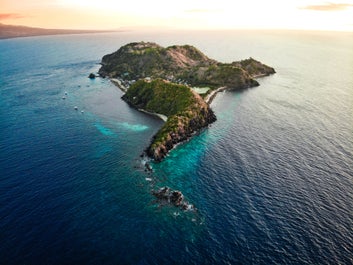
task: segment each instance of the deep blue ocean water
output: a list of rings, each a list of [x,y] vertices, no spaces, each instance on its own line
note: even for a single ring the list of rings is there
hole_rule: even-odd
[[[226,31],[222,32],[123,32],[111,34],[35,37],[0,41],[0,264],[353,264],[353,34],[345,33]],[[88,73],[98,71],[101,57],[116,50],[130,41],[154,41],[162,45],[193,44],[210,57],[225,62],[252,57],[274,67],[278,73],[258,80],[262,86],[240,92],[221,92],[211,105],[219,119],[209,128],[174,150],[162,163],[153,165],[154,172],[151,176],[144,172],[140,155],[162,123],[159,119],[137,112],[120,99],[123,93],[106,79],[88,80]],[[196,206],[198,212],[183,212],[173,207],[158,207],[150,191],[166,185],[182,191],[188,201]]]

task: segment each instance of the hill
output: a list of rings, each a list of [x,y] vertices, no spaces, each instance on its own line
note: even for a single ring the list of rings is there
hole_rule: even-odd
[[[225,86],[230,89],[241,89],[260,85],[252,78],[261,75],[267,75],[275,73],[274,69],[259,62],[251,58],[246,60],[229,64],[221,63],[209,58],[196,48],[190,45],[176,46],[176,45],[164,48],[155,43],[147,42],[136,42],[125,45],[117,51],[102,58],[102,66],[99,72],[101,76],[106,76],[131,80],[148,77],[153,78],[160,78],[174,82],[187,84],[191,86],[206,86],[213,89]]]
[[[154,137],[145,153],[156,161],[161,161],[174,146],[188,139],[195,133],[215,121],[216,117],[208,104],[218,91],[242,89],[260,85],[254,78],[275,73],[274,69],[252,58],[228,64],[218,62],[209,58],[196,48],[190,45],[172,46],[165,48],[155,43],[147,42],[135,42],[123,46],[114,53],[106,55],[102,58],[101,67],[99,71],[100,76],[110,78],[127,92],[122,98],[134,108],[167,116],[167,121]],[[202,97],[191,87],[205,87],[209,90]]]
[[[214,122],[216,118],[212,110],[198,94],[185,85],[171,83],[161,79],[157,79],[150,82],[141,79],[131,86],[123,97],[123,99],[135,108],[141,109],[162,114],[168,117],[167,121],[153,138],[149,147],[147,148],[146,153],[156,161],[161,161],[174,146],[178,143],[186,140],[196,132]]]

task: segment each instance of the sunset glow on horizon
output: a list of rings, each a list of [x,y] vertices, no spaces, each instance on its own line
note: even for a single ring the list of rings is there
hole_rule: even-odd
[[[12,0],[0,0],[1,9],[0,18],[0,23],[35,27],[75,29],[112,29],[140,27],[168,28],[179,29],[293,29],[316,30],[353,31],[353,0],[332,1],[302,0],[295,1],[283,0],[270,0],[266,1],[254,0],[242,1],[244,2],[221,0],[217,1],[205,0],[182,0],[170,2],[158,0],[144,1],[139,0],[131,1],[97,0],[23,0],[20,4]]]

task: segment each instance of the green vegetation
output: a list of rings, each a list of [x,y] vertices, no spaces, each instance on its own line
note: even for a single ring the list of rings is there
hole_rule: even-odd
[[[155,112],[169,116],[174,115],[185,110],[186,109],[195,102],[194,96],[189,88],[183,85],[166,82],[160,79],[156,79],[151,82],[147,82],[143,80],[139,80],[131,86],[124,97],[133,105],[151,112]]]
[[[258,82],[252,78],[275,73],[274,69],[263,64],[251,58],[238,62],[234,62],[230,64],[220,63],[209,58],[193,46],[187,45],[180,46],[176,45],[164,48],[155,43],[145,42],[136,42],[125,45],[115,52],[104,56],[102,60],[102,66],[99,71],[100,76],[119,77],[125,81],[138,80],[127,91],[123,99],[135,108],[166,115],[168,118],[166,122],[153,138],[151,145],[146,150],[147,154],[157,161],[162,160],[165,156],[176,144],[186,140],[202,128],[215,121],[216,117],[204,99],[215,89],[222,87],[234,90],[257,86]],[[210,88],[207,92],[203,92],[202,97],[189,87],[206,87]],[[147,77],[153,81],[149,82],[142,79]]]
[[[150,147],[151,150],[155,150],[160,146],[165,144],[169,139],[168,139],[171,133],[174,134],[178,134],[179,122],[178,116],[174,115],[176,116],[171,116],[167,121],[157,133],[156,135],[155,135]]]
[[[260,76],[274,74],[275,72],[275,70],[271,67],[267,66],[256,60],[252,58],[251,58],[240,61],[240,62],[231,63],[234,65],[238,67],[242,68],[250,74],[248,75],[255,76]]]
[[[118,77],[129,80],[150,77],[153,79],[159,78],[177,82],[185,83],[191,86],[208,87],[214,89],[225,86],[231,89],[241,89],[259,85],[253,78],[259,76],[272,74],[275,72],[273,68],[267,66],[251,58],[242,61],[229,64],[220,63],[209,58],[193,46],[187,45],[180,46],[176,45],[164,48],[155,43],[143,42],[136,42],[124,46],[114,53],[104,56],[102,60],[102,66],[99,72],[102,76]],[[123,74],[128,73],[128,76]]]
[[[146,152],[157,161],[160,161],[174,145],[181,141],[185,140],[195,132],[204,127],[216,119],[212,111],[199,95],[186,86],[168,82],[161,79],[157,79],[150,82],[140,80],[134,83],[123,97],[123,99],[136,108],[166,115],[168,118],[166,122],[154,137],[152,143]]]
[[[185,71],[180,77],[181,79],[186,80],[192,86],[197,86],[208,87],[212,89],[216,89],[220,87],[227,87],[230,89],[241,89],[246,88],[253,87],[258,85],[257,81],[253,79],[246,71],[239,67],[231,64],[223,64],[219,63],[206,67],[195,67],[189,71]]]

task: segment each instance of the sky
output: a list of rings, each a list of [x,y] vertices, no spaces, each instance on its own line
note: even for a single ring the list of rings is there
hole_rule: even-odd
[[[291,29],[348,31],[353,32],[353,0],[331,0],[326,1],[318,0],[226,0],[123,0],[23,0],[19,1],[9,0],[0,0],[0,23],[14,25],[22,25],[35,27],[69,29],[106,29],[135,28],[139,27],[150,28],[199,29]]]

